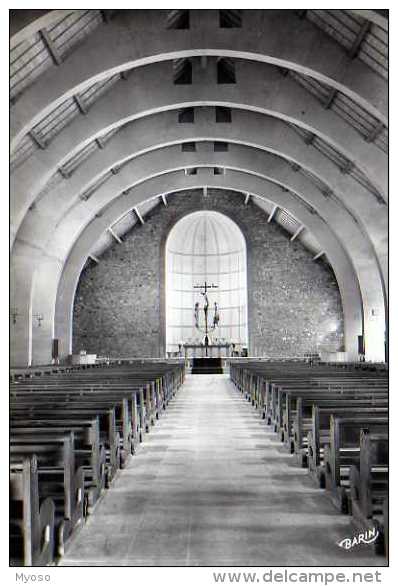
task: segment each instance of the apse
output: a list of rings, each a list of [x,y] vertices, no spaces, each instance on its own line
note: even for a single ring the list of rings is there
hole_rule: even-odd
[[[223,214],[211,211],[201,211],[187,215],[174,226],[169,235],[166,246],[166,348],[169,353],[178,352],[180,344],[202,344],[204,337],[203,289],[199,288],[206,283],[212,287],[207,292],[209,304],[209,326],[212,327],[214,322],[214,306],[216,302],[220,319],[214,330],[210,332],[210,344],[235,344],[236,350],[241,350],[247,347],[248,333],[247,322],[247,267],[245,238],[236,223]],[[196,327],[195,310],[195,303],[199,303],[199,328]]]

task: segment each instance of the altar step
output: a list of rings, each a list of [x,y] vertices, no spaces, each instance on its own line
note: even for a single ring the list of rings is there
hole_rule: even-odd
[[[192,374],[223,374],[222,362],[222,358],[194,358],[192,364]]]

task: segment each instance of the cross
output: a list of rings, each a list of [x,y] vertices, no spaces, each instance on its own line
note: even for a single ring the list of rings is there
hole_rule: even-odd
[[[12,318],[14,326],[15,325],[17,321],[17,317],[19,316],[19,313],[17,308],[11,308],[11,313],[10,311]]]
[[[38,326],[39,327],[41,327],[41,323],[44,319],[43,315],[39,313],[40,314],[34,314],[33,316],[36,320],[37,318]]]
[[[204,293],[206,294],[208,290],[209,289],[213,289],[218,288],[218,286],[213,284],[208,284],[206,280],[204,284],[205,285],[194,285],[194,288],[197,289],[203,289],[204,287]]]

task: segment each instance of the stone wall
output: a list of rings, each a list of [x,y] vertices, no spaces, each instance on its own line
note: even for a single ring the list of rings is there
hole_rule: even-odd
[[[267,223],[267,215],[251,201],[245,207],[243,195],[232,192],[209,190],[206,199],[198,189],[168,196],[168,207],[161,204],[149,213],[144,224],[138,224],[123,238],[123,244],[116,243],[101,256],[99,264],[89,261],[81,275],[75,298],[73,329],[73,353],[82,349],[102,355],[126,357],[133,356],[152,357],[163,356],[165,347],[164,258],[167,235],[174,224],[186,214],[203,209],[224,213],[237,223],[245,236],[247,245],[249,344],[250,355],[287,356],[299,356],[306,352],[322,349],[332,351],[343,349],[343,317],[340,295],[333,271],[322,260],[312,261],[313,255],[297,240],[290,242],[290,235],[274,222]]]

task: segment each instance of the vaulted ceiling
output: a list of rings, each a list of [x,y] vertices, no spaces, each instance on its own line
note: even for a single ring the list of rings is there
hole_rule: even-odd
[[[90,257],[98,262],[104,250],[141,224],[154,205],[165,205],[173,193],[192,188],[224,188],[239,191],[247,204],[259,205],[270,218],[334,268],[344,307],[347,352],[354,356],[358,335],[365,333],[369,359],[380,360],[384,355],[387,265],[388,29],[385,11],[355,10],[30,10],[11,13],[10,73],[11,105],[11,280],[13,300],[12,362],[18,364],[50,362],[52,338],[60,339],[61,356],[69,355],[71,340],[71,311],[75,288],[82,268]]]

